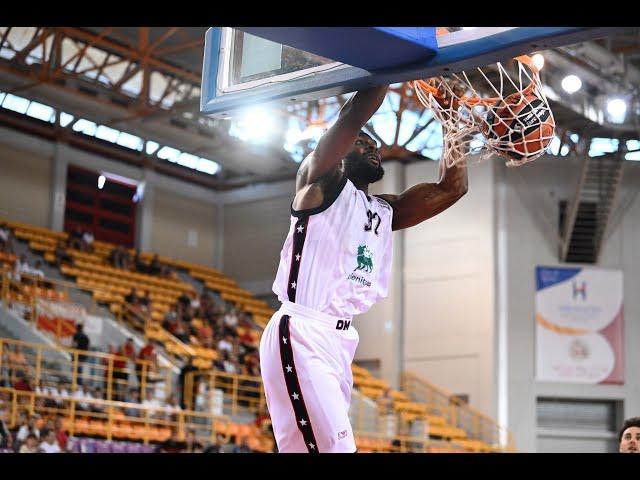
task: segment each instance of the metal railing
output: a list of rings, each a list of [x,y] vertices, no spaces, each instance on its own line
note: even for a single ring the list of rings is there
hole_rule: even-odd
[[[109,440],[119,439],[124,440],[137,440],[146,443],[160,443],[168,438],[172,429],[176,429],[181,438],[188,430],[195,431],[197,439],[214,443],[218,435],[222,435],[227,443],[231,436],[239,436],[235,426],[228,417],[215,415],[205,412],[145,406],[140,404],[96,399],[77,399],[73,397],[57,396],[0,387],[0,409],[8,412],[6,420],[10,429],[18,427],[21,414],[38,415],[42,417],[63,416],[70,436],[92,435],[103,437]]]
[[[184,389],[185,406],[191,410],[202,409],[221,414],[234,416],[245,413],[258,414],[263,414],[267,411],[263,385],[261,377],[235,374],[217,371],[192,371],[185,376]]]
[[[10,385],[14,385],[21,378],[29,381],[33,389],[37,387],[45,388],[52,385],[60,386],[70,393],[75,392],[79,386],[84,385],[92,389],[101,389],[106,400],[123,400],[135,384],[141,399],[145,398],[148,391],[158,394],[158,383],[163,387],[165,397],[169,396],[171,392],[173,373],[169,367],[158,366],[147,360],[133,360],[126,357],[105,353],[50,346],[43,344],[34,344],[16,340],[0,338],[0,378]]]
[[[515,443],[512,433],[489,417],[476,410],[444,390],[435,386],[412,372],[403,372],[402,379],[402,390],[407,393],[413,401],[427,404],[428,413],[444,417],[448,424],[461,429],[465,431],[469,439],[482,441],[496,451],[511,452],[515,451]]]

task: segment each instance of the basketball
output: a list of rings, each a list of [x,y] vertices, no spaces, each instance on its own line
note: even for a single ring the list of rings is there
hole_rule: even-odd
[[[549,144],[554,135],[555,123],[549,107],[543,99],[534,92],[524,94],[516,92],[497,102],[489,111],[483,130],[484,135],[497,153],[515,160],[527,159],[539,156]]]

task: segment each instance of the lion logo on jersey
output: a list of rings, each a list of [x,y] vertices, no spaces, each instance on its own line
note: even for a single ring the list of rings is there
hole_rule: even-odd
[[[368,272],[372,272],[373,268],[372,259],[372,253],[366,245],[360,245],[358,248],[357,260],[358,264],[357,270],[364,269]]]

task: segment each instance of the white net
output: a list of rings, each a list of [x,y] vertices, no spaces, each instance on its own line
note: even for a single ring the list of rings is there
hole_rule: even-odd
[[[479,161],[495,153],[505,158],[508,166],[519,166],[536,159],[545,152],[554,135],[555,122],[540,81],[538,70],[528,56],[520,56],[509,62],[499,63],[467,72],[456,73],[443,77],[414,81],[413,85],[420,102],[432,111],[443,127],[444,145],[443,157],[447,167],[451,167],[470,154],[479,154]]]

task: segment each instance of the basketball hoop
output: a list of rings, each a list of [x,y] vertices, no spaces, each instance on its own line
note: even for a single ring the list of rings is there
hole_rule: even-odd
[[[544,153],[554,135],[555,122],[539,78],[539,71],[529,56],[522,55],[505,64],[499,63],[467,72],[463,71],[446,76],[412,82],[418,98],[423,105],[431,110],[443,126],[444,146],[444,157],[447,168],[457,164],[468,154],[480,154],[480,160],[494,153],[507,159],[506,166],[519,166],[537,159]]]

